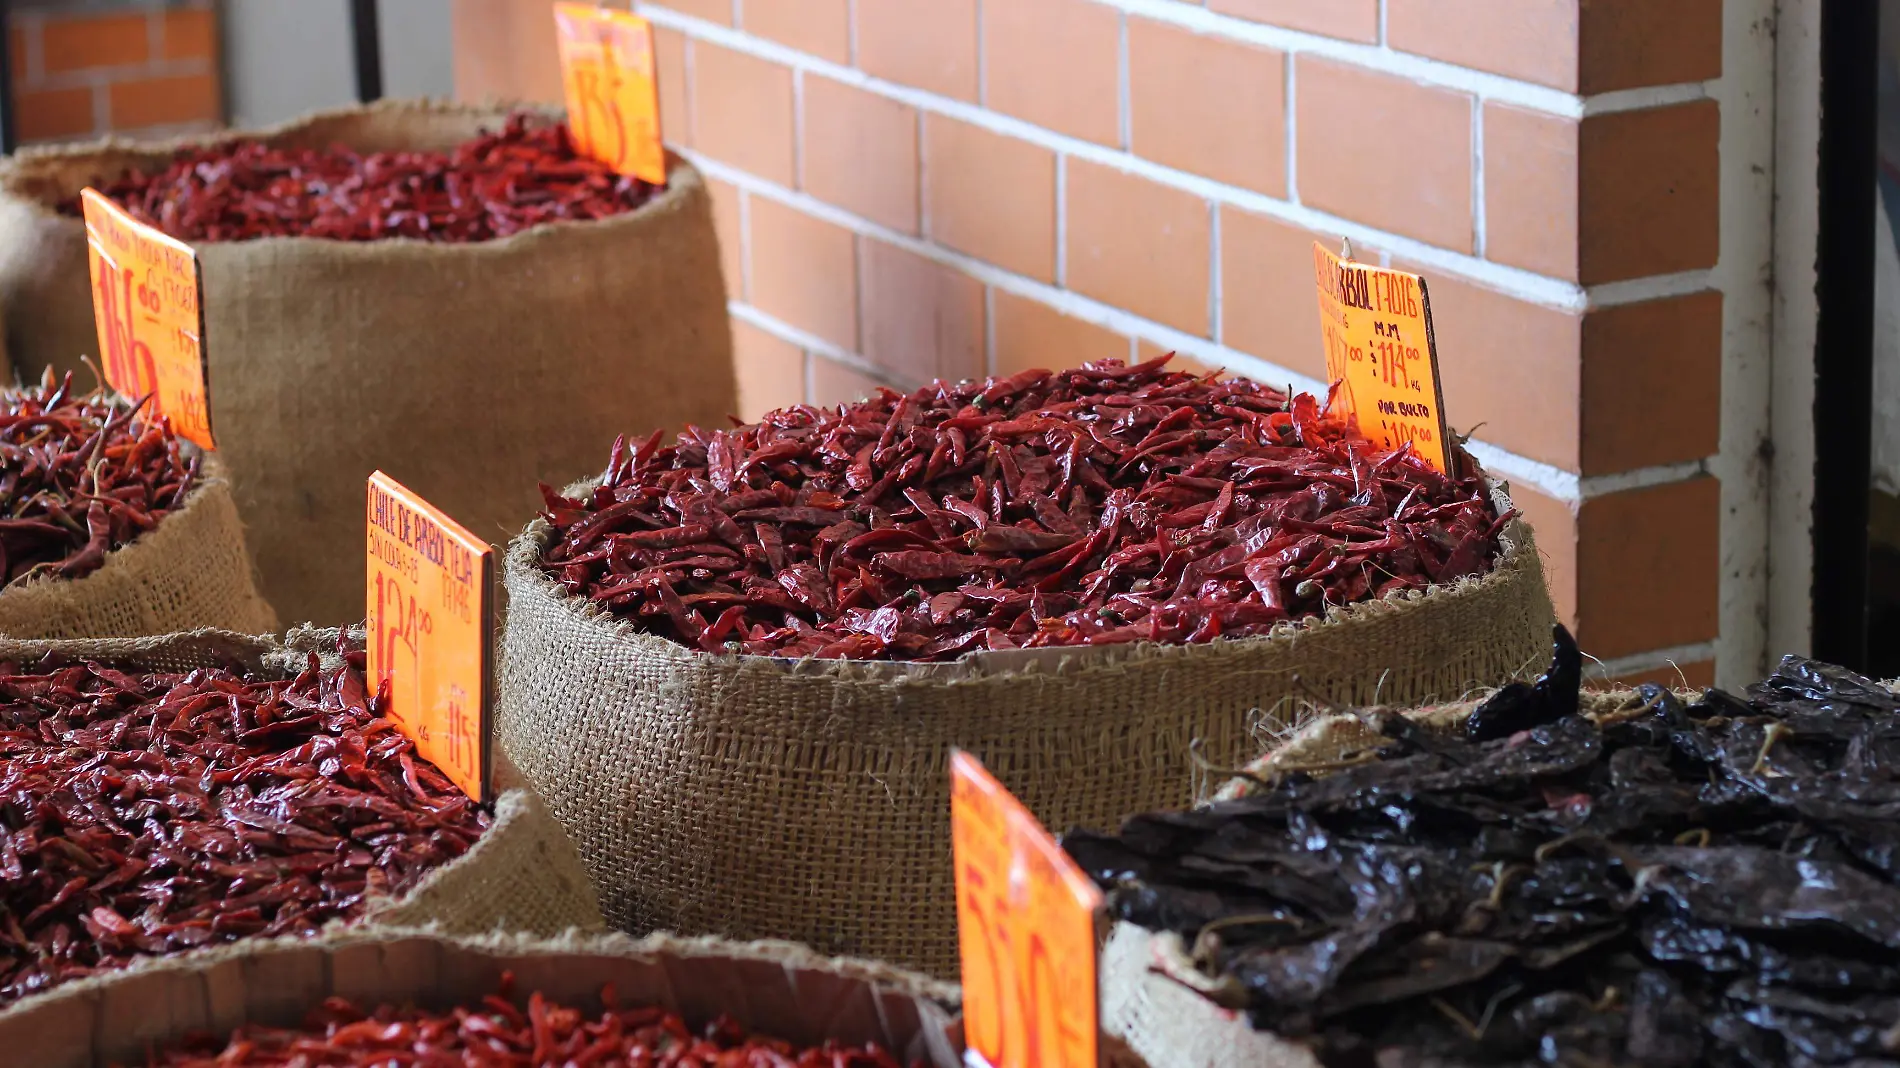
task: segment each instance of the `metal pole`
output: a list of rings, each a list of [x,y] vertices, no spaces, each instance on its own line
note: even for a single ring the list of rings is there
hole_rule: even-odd
[[[15,73],[12,62],[10,4],[7,0],[0,0],[0,152],[11,154],[18,145],[15,109],[14,79]]]
[[[376,101],[383,96],[383,70],[380,43],[378,0],[350,0],[351,26],[358,100],[364,103]]]

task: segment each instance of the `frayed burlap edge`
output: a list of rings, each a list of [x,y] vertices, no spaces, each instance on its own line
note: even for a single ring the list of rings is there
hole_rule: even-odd
[[[0,591],[0,635],[16,638],[61,639],[160,635],[205,628],[260,635],[277,629],[277,616],[256,588],[254,570],[230,487],[215,456],[205,456],[200,480],[183,504],[129,544],[109,554],[100,569],[74,580],[44,575]]]
[[[517,936],[447,938],[434,933],[388,929],[343,931],[314,939],[254,940],[160,960],[146,966],[80,980],[0,1011],[0,1044],[11,1062],[43,1068],[106,1068],[191,1032],[225,1033],[243,1023],[294,1025],[326,996],[343,996],[364,1004],[411,1003],[439,1009],[494,993],[504,972],[513,973],[518,1001],[537,991],[567,1004],[595,1009],[603,983],[612,982],[621,1006],[657,1004],[682,1013],[696,1025],[726,1014],[748,1029],[809,1045],[830,1037],[852,1042],[872,1041],[935,1068],[955,1068],[960,1063],[952,1018],[956,989],[874,962],[823,957],[803,946],[779,942],[737,943],[660,934],[637,940],[619,935],[538,940]]]

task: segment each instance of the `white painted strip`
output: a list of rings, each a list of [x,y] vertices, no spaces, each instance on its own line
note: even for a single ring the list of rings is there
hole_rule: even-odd
[[[1677,273],[1592,285],[1585,290],[1587,306],[1591,308],[1611,307],[1686,295],[1720,288],[1714,270],[1693,270]]]
[[[1465,443],[1466,450],[1491,474],[1509,481],[1525,483],[1543,494],[1573,506],[1582,499],[1579,475],[1543,462],[1521,456],[1482,441],[1472,440]]]
[[[1612,474],[1587,476],[1579,480],[1580,499],[1587,499],[1690,480],[1709,473],[1709,460],[1705,459],[1650,467]]]
[[[1716,82],[1703,82],[1639,88],[1602,93],[1583,98],[1583,118],[1622,112],[1680,105],[1711,98],[1715,95]]]
[[[1628,655],[1605,661],[1586,661],[1585,676],[1594,679],[1602,679],[1711,660],[1716,656],[1716,644],[1713,640],[1699,643]]]

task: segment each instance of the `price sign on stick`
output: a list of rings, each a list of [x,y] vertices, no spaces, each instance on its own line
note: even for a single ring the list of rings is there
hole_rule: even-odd
[[[1030,813],[968,753],[953,750],[951,815],[966,1039],[969,1050],[992,1068],[1097,1068],[1096,915],[1102,904],[1101,894]]]
[[[611,11],[585,4],[561,2],[554,10],[569,123],[577,150],[614,168],[617,172],[663,186],[666,182],[665,159],[659,117],[653,31],[648,20],[626,11]]]
[[[148,396],[147,413],[167,416],[176,432],[206,449],[214,448],[208,405],[208,374],[203,353],[202,272],[192,247],[136,220],[95,190],[87,187],[81,194],[88,246],[88,257],[96,328],[106,381],[123,396],[135,399]]]
[[[1367,439],[1391,449],[1410,441],[1417,454],[1441,472],[1449,474],[1450,448],[1443,416],[1443,402],[1426,285],[1423,276],[1342,259],[1316,241],[1313,251],[1322,335],[1330,382],[1337,384],[1336,404]]]
[[[387,687],[387,715],[417,746],[418,751],[479,803],[489,800],[488,739],[492,725],[491,679],[494,659],[492,587],[494,562],[491,547],[379,470],[368,479],[367,512],[367,667],[371,690]]]

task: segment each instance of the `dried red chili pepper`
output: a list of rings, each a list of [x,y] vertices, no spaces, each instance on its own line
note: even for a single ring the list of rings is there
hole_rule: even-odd
[[[414,745],[374,711],[364,691],[360,652],[327,671],[316,662],[289,681],[263,681],[208,667],[181,674],[132,674],[94,663],[0,664],[0,1004],[135,959],[246,937],[310,933],[332,919],[355,917],[378,896],[399,896],[432,869],[466,852],[490,821],[439,772],[414,756]]]
[[[1501,526],[1480,473],[1445,478],[1406,449],[1382,451],[1321,414],[1319,402],[1240,380],[1170,372],[1166,357],[1131,367],[1112,361],[962,384],[935,383],[906,396],[891,391],[835,410],[801,406],[769,412],[760,422],[716,433],[690,427],[667,449],[658,432],[632,450],[617,441],[599,487],[585,500],[568,500],[543,487],[553,536],[542,565],[566,587],[663,636],[703,650],[830,658],[950,659],[972,650],[1150,641],[1193,642],[1266,633],[1276,624],[1349,603],[1482,573],[1496,557]]]
[[[0,393],[0,534],[0,575],[5,583],[43,574],[76,579],[100,568],[109,552],[130,543],[181,505],[196,482],[200,461],[196,455],[186,456],[166,419],[142,420],[138,406],[126,404],[101,391],[75,397],[70,374],[56,384],[49,369],[39,388]]]
[[[531,993],[525,1013],[512,1000],[513,974],[504,973],[501,993],[439,1013],[386,1005],[367,1012],[348,1000],[332,997],[308,1014],[303,1029],[245,1025],[227,1037],[191,1036],[170,1050],[148,1056],[147,1068],[342,1068],[393,1065],[465,1065],[474,1068],[564,1068],[568,1066],[613,1065],[648,1068],[904,1068],[892,1054],[874,1045],[850,1046],[828,1041],[819,1047],[801,1048],[777,1039],[751,1036],[725,1017],[695,1033],[678,1014],[655,1007],[618,1009],[611,983],[602,990],[603,1011],[596,1017]]]
[[[385,152],[363,156],[339,146],[324,150],[274,147],[258,141],[238,140],[181,150],[170,165],[152,174],[131,173],[99,189],[137,218],[183,240],[240,241],[272,236],[300,236],[349,241],[407,238],[444,243],[478,242],[507,236],[546,222],[605,218],[639,208],[658,188],[575,152],[564,124],[543,124],[520,114],[509,117],[502,131],[484,134],[449,151]],[[82,214],[76,197],[57,206],[64,214]]]

